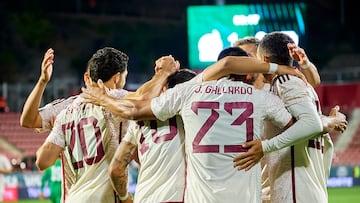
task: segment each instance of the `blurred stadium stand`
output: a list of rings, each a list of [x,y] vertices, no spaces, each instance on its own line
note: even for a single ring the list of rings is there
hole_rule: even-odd
[[[342,134],[336,132],[332,132],[331,136],[333,140],[335,148],[335,154],[333,160],[333,166],[348,165],[354,166],[360,164],[360,82],[348,82],[350,83],[328,84],[321,85],[316,88],[322,107],[323,113],[327,115],[331,108],[336,105],[340,105],[340,111],[346,115],[349,122],[347,130]]]
[[[41,145],[46,138],[49,132],[40,133],[36,133],[34,129],[25,128],[21,127],[19,122],[21,113],[15,112],[2,112],[0,115],[0,145],[3,152],[10,159],[15,166],[15,168],[19,168],[21,166],[17,166],[24,160],[34,160],[36,151]],[[33,163],[26,163],[30,165],[28,165],[21,169],[28,169],[33,170]]]

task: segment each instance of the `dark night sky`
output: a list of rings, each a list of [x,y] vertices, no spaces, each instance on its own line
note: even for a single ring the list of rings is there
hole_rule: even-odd
[[[133,66],[142,65],[147,63],[141,61],[152,60],[162,54],[173,53],[187,64],[186,6],[191,5],[212,5],[218,1],[200,0],[185,0],[171,1],[159,0],[147,1],[137,0],[129,1],[107,0],[102,1],[96,0],[70,0],[56,1],[34,0],[30,1],[26,0],[5,0],[0,3],[0,16],[4,22],[11,16],[27,13],[31,11],[44,16],[51,16],[65,14],[70,14],[73,16],[89,16],[96,20],[103,16],[111,16],[127,23],[126,29],[133,32],[134,39],[125,39],[133,41],[135,44],[122,43],[121,46],[130,49],[129,54],[135,58]],[[315,62],[320,70],[327,66],[328,63],[335,55],[359,53],[359,39],[360,33],[357,12],[357,8],[354,1],[346,0],[311,0],[306,0],[307,6],[307,13],[305,17],[306,29],[306,37],[304,47],[312,61]],[[32,49],[32,52],[38,51],[37,56],[41,56],[44,51],[46,46],[23,45],[20,40],[13,38],[14,27],[11,23],[1,28],[1,49],[7,51],[12,50],[16,52],[24,52]],[[155,35],[145,39],[148,41],[142,41],[142,35],[138,33],[132,22],[144,22],[149,28],[149,33],[144,33],[147,35]],[[229,0],[224,2],[227,4],[265,3],[286,2],[269,0],[265,1],[239,1]],[[166,38],[166,33],[171,33],[171,25],[179,29],[175,39]],[[59,26],[55,25],[57,34],[62,33],[62,37],[71,37]],[[139,59],[139,53],[135,50],[141,50],[141,46],[148,50],[140,54],[150,59]],[[157,37],[153,32],[163,33],[162,38],[163,44],[159,44]],[[23,33],[30,30],[39,30],[39,28],[26,28],[29,30],[17,30],[17,32]],[[54,37],[48,42],[41,42],[46,45],[51,44],[59,37]],[[100,39],[96,43],[100,45],[105,41]],[[76,27],[72,27],[72,31],[76,33]],[[86,52],[72,54],[87,54]],[[125,40],[120,36],[119,41]],[[43,36],[42,41],[47,40]],[[20,63],[19,67],[24,67]],[[59,46],[58,50],[62,50]]]

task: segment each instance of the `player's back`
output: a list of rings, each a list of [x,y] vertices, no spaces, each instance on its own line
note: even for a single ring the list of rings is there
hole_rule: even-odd
[[[42,127],[37,129],[38,132],[42,132],[44,131],[51,130],[52,126],[51,125],[51,119],[52,119],[57,116],[60,112],[73,102],[79,95],[74,95],[76,96],[72,96],[65,99],[64,98],[60,99],[57,99],[51,102],[40,108],[39,109],[39,113],[42,119]]]
[[[264,119],[272,120],[282,126],[286,125],[290,121],[290,116],[284,107],[280,99],[262,90],[257,90],[252,86],[239,82],[235,82],[225,79],[221,79],[217,81],[187,85],[180,87],[184,91],[182,101],[176,101],[183,103],[180,112],[184,122],[185,135],[185,146],[187,158],[187,176],[185,201],[190,203],[194,202],[198,203],[203,202],[232,202],[236,201],[249,202],[261,202],[261,177],[260,164],[258,164],[248,171],[240,171],[233,167],[233,158],[239,154],[247,151],[241,146],[245,142],[261,138],[262,128]]]
[[[325,163],[323,149],[324,151],[324,138],[322,134],[314,135],[311,139],[299,143],[293,146],[282,149],[268,154],[268,164],[270,177],[271,199],[272,202],[327,202],[327,192],[326,185],[327,175]],[[321,115],[321,108],[319,104],[319,100],[314,89],[309,85],[305,85],[302,80],[296,77],[287,75],[275,77],[272,89],[275,94],[279,95],[282,99],[287,107],[299,104],[307,104],[318,110]],[[266,122],[264,136],[268,139],[275,136],[283,131],[270,123]],[[295,107],[291,107],[289,111],[294,111]],[[331,159],[332,155],[330,153],[328,159]]]
[[[120,128],[121,119],[115,116],[102,107],[87,103],[83,103],[81,97],[78,97],[73,103],[60,113],[58,117],[61,119],[62,129],[65,135],[65,141],[66,147],[64,153],[64,167],[67,190],[65,198],[66,202],[116,202],[116,197],[110,182],[107,170],[120,139]]]
[[[165,121],[156,120],[144,121],[138,121],[135,125],[132,122],[124,139],[137,145],[138,149],[138,155],[140,163],[140,167],[138,177],[138,181],[135,193],[134,202],[150,203],[155,202],[183,202],[185,186],[185,163],[184,140],[184,134],[182,121],[180,117],[177,116]]]

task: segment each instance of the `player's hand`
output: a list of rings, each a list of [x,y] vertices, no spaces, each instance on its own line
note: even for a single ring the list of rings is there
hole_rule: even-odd
[[[170,56],[164,56],[157,60],[155,64],[156,64],[156,69],[155,67],[156,72],[160,71],[164,71],[168,73],[169,73],[169,75],[175,72],[180,69],[180,65],[179,61],[175,60],[172,56],[173,55],[168,55]]]
[[[52,74],[53,70],[54,56],[54,50],[51,48],[49,48],[45,54],[41,65],[41,71],[40,80],[46,83],[51,79]]]
[[[248,149],[248,151],[241,154],[240,154],[233,159],[234,165],[234,167],[238,169],[239,170],[243,170],[244,168],[247,172],[249,170],[256,164],[260,161],[264,154],[263,155],[261,140],[252,140],[254,141],[246,142],[247,143],[243,144],[243,148]]]
[[[92,103],[97,105],[101,105],[100,104],[104,98],[108,96],[106,92],[105,86],[102,81],[102,80],[99,79],[97,83],[97,86],[89,85],[88,84],[86,88],[82,87],[81,90],[82,90],[81,97],[84,98],[84,102],[88,103]]]
[[[300,47],[294,44],[290,43],[288,43],[287,46],[288,47],[290,56],[296,61],[297,61],[300,66],[308,65],[310,62],[304,50]]]
[[[340,107],[337,105],[331,109],[329,113],[329,117],[333,119],[332,120],[328,126],[327,125],[328,129],[323,129],[327,132],[330,132],[331,130],[335,130],[341,133],[342,133],[346,130],[348,122],[347,123],[346,116],[342,113],[340,111]]]

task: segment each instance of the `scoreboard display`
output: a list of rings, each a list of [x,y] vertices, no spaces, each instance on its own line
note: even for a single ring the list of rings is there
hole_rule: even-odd
[[[250,4],[228,5],[189,6],[187,9],[187,26],[189,54],[189,66],[193,69],[202,69],[215,62],[220,51],[224,48],[231,46],[237,39],[250,36],[254,36],[260,39],[267,33],[274,31],[281,31],[290,35],[298,45],[300,43],[305,34],[305,29],[304,16],[307,6],[303,3],[274,3],[272,4]]]

